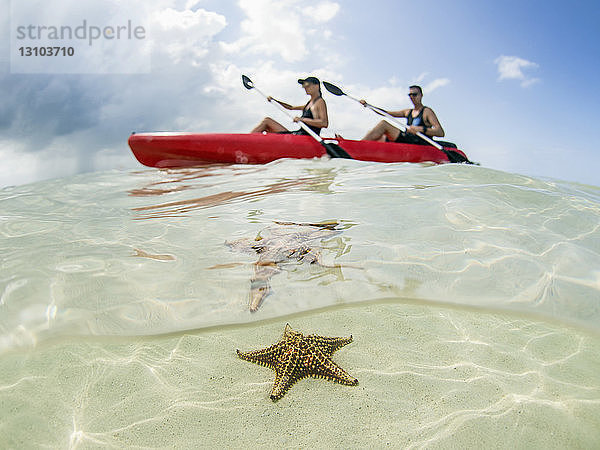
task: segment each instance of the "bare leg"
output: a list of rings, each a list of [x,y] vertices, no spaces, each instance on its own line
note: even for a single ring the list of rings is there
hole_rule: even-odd
[[[259,133],[264,131],[269,132],[275,132],[288,131],[287,129],[276,121],[269,117],[265,117],[250,133]]]
[[[386,135],[391,142],[395,141],[398,137],[400,133],[400,130],[391,125],[387,122],[382,120],[371,130],[365,135],[362,140],[379,141]]]

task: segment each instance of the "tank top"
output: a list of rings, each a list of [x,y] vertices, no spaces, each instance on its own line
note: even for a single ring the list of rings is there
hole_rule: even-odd
[[[305,106],[302,113],[301,117],[303,118],[314,119],[311,109],[307,106],[310,104],[310,100]],[[320,135],[321,128],[305,124],[306,125],[313,131],[318,135]],[[294,134],[307,134],[305,130],[301,128],[301,129],[294,132]],[[315,98],[315,104],[317,100],[321,98],[321,96],[319,96],[316,100]]]
[[[410,111],[407,118],[407,126],[412,126],[410,125],[418,126],[422,126],[426,127],[423,117],[424,110],[428,107],[424,106],[416,117],[412,117],[414,116],[412,114],[414,110],[412,108]]]

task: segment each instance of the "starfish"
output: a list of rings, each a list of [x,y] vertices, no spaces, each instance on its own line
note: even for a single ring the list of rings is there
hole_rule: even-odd
[[[254,264],[254,274],[251,280],[249,307],[251,312],[256,312],[270,291],[270,279],[281,270],[280,266],[284,263],[294,261],[311,264],[315,264],[325,267],[322,263],[320,250],[314,242],[342,233],[337,227],[339,222],[311,223],[275,222],[278,226],[265,228],[255,239],[243,239],[225,243],[231,247],[242,251],[258,254],[258,259]]]
[[[276,377],[270,397],[273,401],[279,400],[296,381],[307,377],[322,378],[345,385],[354,386],[358,384],[358,380],[352,377],[334,362],[330,359],[334,352],[352,341],[352,336],[347,338],[339,337],[327,337],[315,335],[305,336],[301,333],[293,330],[288,322],[285,327],[283,338],[275,344],[267,348],[249,352],[241,352],[237,349],[237,354],[241,359],[259,364],[270,368],[276,371]]]

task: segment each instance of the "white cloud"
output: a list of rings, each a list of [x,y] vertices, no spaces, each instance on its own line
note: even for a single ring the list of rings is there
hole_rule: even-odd
[[[308,7],[300,0],[240,0],[238,4],[247,16],[241,23],[242,36],[236,41],[229,43],[222,43],[222,47],[226,52],[233,53],[243,52],[271,57],[279,56],[287,62],[294,62],[301,61],[310,54],[306,37],[314,31],[306,21],[307,17],[320,24],[331,20],[339,10],[339,5],[328,1],[321,3],[316,6]]]
[[[31,182],[39,180],[40,162],[38,156],[31,153],[27,153],[22,142],[15,140],[2,140],[0,143],[0,158],[8,163],[0,165],[0,179],[1,187],[13,185],[25,184]]]
[[[226,18],[219,14],[201,9],[194,11],[188,9],[181,11],[169,8],[154,12],[150,17],[151,33],[155,54],[163,54],[176,63],[186,60],[192,65],[197,64],[197,60],[206,56],[213,37],[223,29],[227,24]]]
[[[538,78],[528,76],[522,71],[529,69],[536,69],[539,67],[536,63],[514,56],[508,56],[502,55],[493,62],[497,65],[499,75],[498,80],[512,79],[521,81],[521,87],[527,87],[539,81]]]
[[[190,10],[197,6],[200,2],[200,0],[187,0],[185,7],[186,10]]]
[[[439,78],[430,82],[423,87],[423,91],[428,94],[439,88],[445,86],[450,83],[450,80],[446,78]]]
[[[202,27],[203,34],[211,35],[221,30],[226,23],[225,17],[213,12],[209,12],[201,9],[194,11],[188,10],[178,11],[171,8],[168,8],[154,13],[154,24],[160,26],[164,29],[176,29],[186,31],[194,30]]]
[[[423,84],[430,73],[427,72],[423,72],[411,81],[410,84],[414,84],[421,85],[423,90],[424,94],[429,94],[438,89],[449,84],[450,80],[447,78],[438,78],[431,81],[425,84]],[[393,79],[395,85],[399,80]]]
[[[416,83],[420,83],[427,77],[428,73],[429,72],[424,72],[420,74],[415,80]]]
[[[310,17],[317,22],[326,22],[332,19],[339,12],[340,6],[339,4],[332,2],[326,1],[321,3],[316,6],[309,6],[304,8],[303,11],[305,15]]]
[[[231,53],[245,52],[269,56],[278,55],[288,62],[298,61],[305,57],[308,53],[305,43],[301,19],[294,6],[297,2],[293,0],[276,1],[272,0],[240,0],[239,5],[247,17],[241,23],[242,37],[233,43],[226,43],[222,45],[224,50]]]

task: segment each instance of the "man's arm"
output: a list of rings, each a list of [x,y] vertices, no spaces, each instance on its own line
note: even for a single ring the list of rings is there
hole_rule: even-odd
[[[385,111],[389,114],[394,117],[399,117],[406,118],[411,110],[412,109],[402,109],[404,110],[394,111]]]
[[[398,111],[390,111],[371,105],[374,109],[373,110],[377,113],[381,115],[384,115],[380,113],[376,110],[380,110],[394,117],[402,117],[406,118],[411,110],[409,109],[405,109]],[[363,99],[361,99],[360,102],[363,106],[367,107],[368,103]]]
[[[430,137],[436,136],[437,137],[444,137],[445,133],[434,111],[430,108],[426,108],[423,114],[423,118],[425,122],[428,126],[425,131],[419,130],[424,134]],[[421,127],[415,127],[418,128],[423,128]]]

